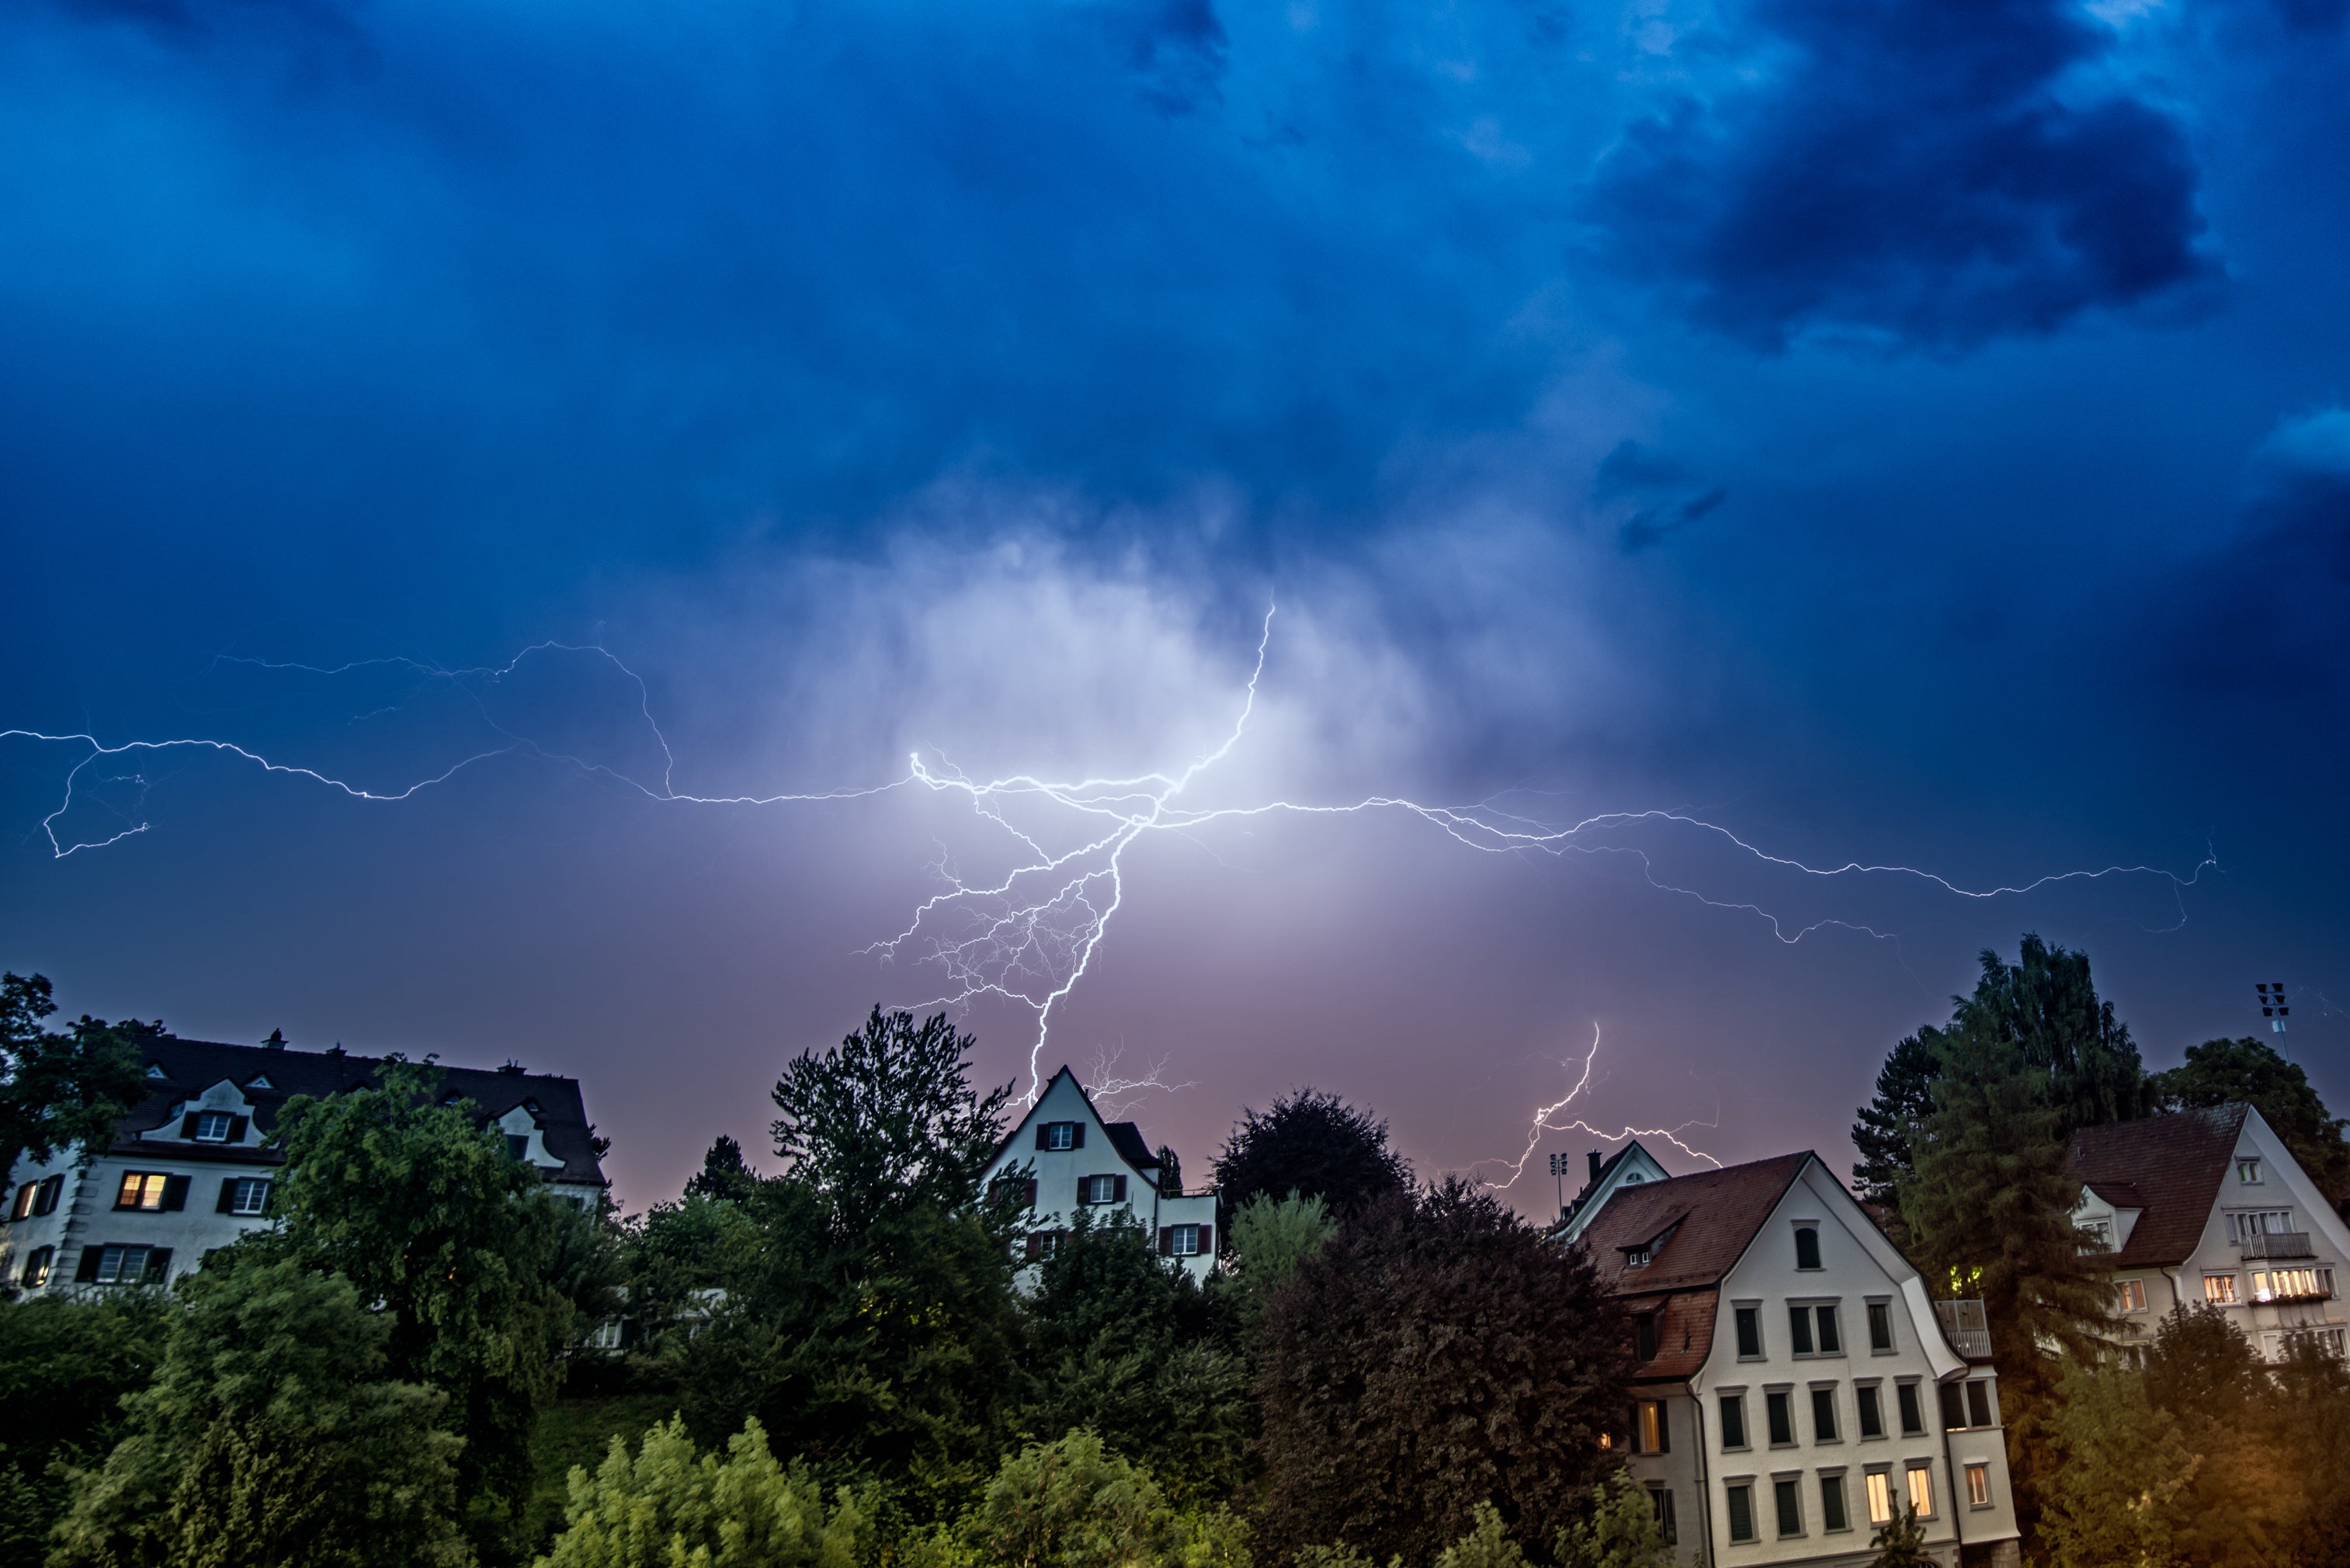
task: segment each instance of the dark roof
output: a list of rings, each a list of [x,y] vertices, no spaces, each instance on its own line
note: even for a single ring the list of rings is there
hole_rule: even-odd
[[[235,1083],[254,1107],[255,1123],[265,1134],[275,1130],[279,1108],[294,1095],[323,1096],[375,1084],[382,1060],[344,1054],[192,1041],[161,1035],[138,1041],[143,1067],[161,1067],[163,1076],[147,1075],[148,1097],[117,1123],[116,1138],[132,1137],[167,1124],[173,1106],[226,1079]],[[568,1076],[432,1065],[442,1075],[440,1098],[453,1092],[476,1103],[486,1119],[494,1120],[529,1101],[548,1153],[565,1163],[549,1179],[605,1185],[577,1082]]]
[[[1650,1303],[1636,1301],[1630,1303],[1635,1312],[1655,1310],[1660,1314],[1657,1325],[1657,1355],[1648,1362],[1634,1365],[1633,1382],[1683,1381],[1696,1374],[1710,1355],[1711,1335],[1718,1317],[1719,1289],[1710,1287],[1668,1294],[1651,1309]]]
[[[1133,1121],[1109,1122],[1102,1118],[1091,1097],[1070,1066],[1064,1064],[1044,1084],[1035,1099],[1018,1122],[1006,1130],[988,1162],[991,1166],[1011,1149],[1024,1128],[1033,1120],[1051,1086],[1066,1075],[1076,1085],[1088,1111],[1104,1128],[1115,1153],[1140,1174],[1158,1171],[1158,1158]]]
[[[1140,1170],[1157,1168],[1159,1161],[1140,1133],[1137,1125],[1129,1120],[1105,1124],[1107,1132],[1113,1147],[1128,1163]]]
[[[1580,1239],[1592,1255],[1603,1282],[1620,1295],[1638,1295],[1716,1285],[1740,1257],[1813,1155],[1802,1153],[1618,1189],[1601,1208]],[[1624,1251],[1655,1241],[1669,1229],[1671,1233],[1646,1267],[1626,1270]]]
[[[2074,1135],[2072,1160],[2074,1174],[2101,1197],[2120,1204],[2108,1189],[2127,1188],[2133,1194],[2125,1205],[2143,1210],[2110,1266],[2122,1269],[2177,1265],[2190,1256],[2203,1237],[2248,1112],[2243,1105],[2230,1105],[2084,1129]]]

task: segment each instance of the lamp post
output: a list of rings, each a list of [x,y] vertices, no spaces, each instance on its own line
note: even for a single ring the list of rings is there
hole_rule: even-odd
[[[1558,1211],[1562,1220],[1565,1216],[1563,1184],[1564,1163],[1565,1157],[1558,1153],[1554,1153],[1549,1156],[1550,1171],[1554,1176],[1558,1196]]]
[[[2256,982],[2256,995],[2262,1016],[2269,1020],[2272,1033],[2280,1037],[2279,1047],[2280,1054],[2286,1051],[2282,1038],[2287,1034],[2286,1020],[2290,1012],[2286,998],[2286,988],[2282,982]]]

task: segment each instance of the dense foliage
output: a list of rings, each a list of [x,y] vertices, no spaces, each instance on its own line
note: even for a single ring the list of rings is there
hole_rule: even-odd
[[[48,1533],[67,1504],[68,1469],[100,1465],[122,1433],[122,1397],[146,1387],[155,1374],[168,1318],[164,1302],[154,1293],[132,1290],[99,1302],[82,1303],[52,1296],[0,1303],[0,1411],[9,1415],[0,1422],[0,1564],[39,1563]]]
[[[57,1150],[109,1135],[116,1120],[145,1096],[136,1040],[161,1033],[161,1024],[129,1020],[114,1025],[85,1014],[62,1032],[47,1030],[45,1021],[56,1012],[50,981],[38,973],[26,978],[11,971],[0,976],[0,1201],[9,1198],[5,1179],[20,1158],[47,1162]]]
[[[1477,1505],[1490,1501],[1514,1539],[1546,1552],[1556,1532],[1575,1519],[1603,1472],[1600,1437],[1620,1423],[1628,1371],[1626,1321],[1583,1254],[1557,1248],[1487,1193],[1451,1178],[1421,1191],[1393,1194],[1363,1209],[1271,1299],[1263,1330],[1261,1381],[1266,1490],[1259,1523],[1274,1552],[1339,1542],[1378,1558],[1423,1563],[1475,1525]]]
[[[1382,1198],[1409,1189],[1412,1173],[1408,1163],[1388,1146],[1388,1124],[1331,1094],[1306,1088],[1279,1099],[1264,1113],[1249,1107],[1212,1166],[1214,1180],[1227,1216],[1261,1194],[1278,1199],[1294,1194],[1324,1199],[1333,1211],[1346,1216]]]
[[[828,1511],[821,1490],[804,1473],[785,1469],[770,1452],[764,1431],[754,1420],[727,1441],[725,1457],[696,1451],[681,1421],[672,1421],[648,1430],[633,1460],[623,1439],[616,1436],[598,1470],[574,1469],[569,1480],[566,1526],[540,1568],[858,1568],[871,1557],[873,1525],[868,1507],[843,1488]]]
[[[2254,1106],[2284,1141],[2299,1163],[2331,1202],[2350,1197],[2350,1145],[2344,1140],[2345,1119],[2333,1117],[2308,1081],[2305,1071],[2256,1038],[2210,1040],[2187,1050],[2182,1066],[2152,1075],[2149,1086],[2161,1109],[2174,1111],[2243,1103]]]

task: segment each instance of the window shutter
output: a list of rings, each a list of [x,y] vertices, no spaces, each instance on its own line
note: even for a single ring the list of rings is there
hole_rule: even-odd
[[[74,1280],[78,1283],[95,1282],[99,1260],[103,1249],[96,1244],[83,1247]]]
[[[1048,1139],[1051,1123],[1039,1123],[1036,1129],[1035,1148],[1041,1151],[1048,1149]]]
[[[172,1250],[169,1248],[151,1248],[147,1254],[144,1282],[153,1284],[167,1282]]]
[[[166,1211],[184,1210],[192,1179],[188,1176],[179,1175],[167,1178],[161,1208]]]
[[[192,1139],[195,1136],[199,1114],[191,1112],[183,1116],[181,1126],[180,1137],[184,1139]]]
[[[1024,1190],[1026,1206],[1033,1210],[1036,1206],[1038,1199],[1038,1179],[1032,1177],[1024,1180]]]
[[[1158,1250],[1159,1256],[1172,1256],[1173,1226],[1159,1227]]]
[[[1072,1149],[1082,1149],[1085,1146],[1086,1125],[1082,1120],[1072,1124]]]
[[[223,1179],[216,1206],[215,1212],[227,1213],[231,1211],[235,1190],[237,1179],[233,1177]]]
[[[1024,1256],[1027,1261],[1032,1262],[1037,1261],[1041,1254],[1041,1237],[1035,1233],[1029,1233],[1024,1239]]]
[[[1199,1253],[1202,1256],[1213,1256],[1213,1229],[1211,1225],[1202,1224],[1199,1229]]]
[[[1127,1177],[1121,1174],[1114,1177],[1113,1201],[1121,1203],[1127,1200]]]
[[[240,1143],[244,1140],[250,1118],[243,1116],[232,1116],[228,1138],[230,1143]]]

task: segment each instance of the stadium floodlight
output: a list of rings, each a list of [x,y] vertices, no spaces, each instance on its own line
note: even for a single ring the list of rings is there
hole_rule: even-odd
[[[2284,982],[2256,982],[2256,995],[2262,1018],[2269,1020],[2272,1033],[2282,1035],[2287,1033],[2286,1020],[2290,1013]]]

